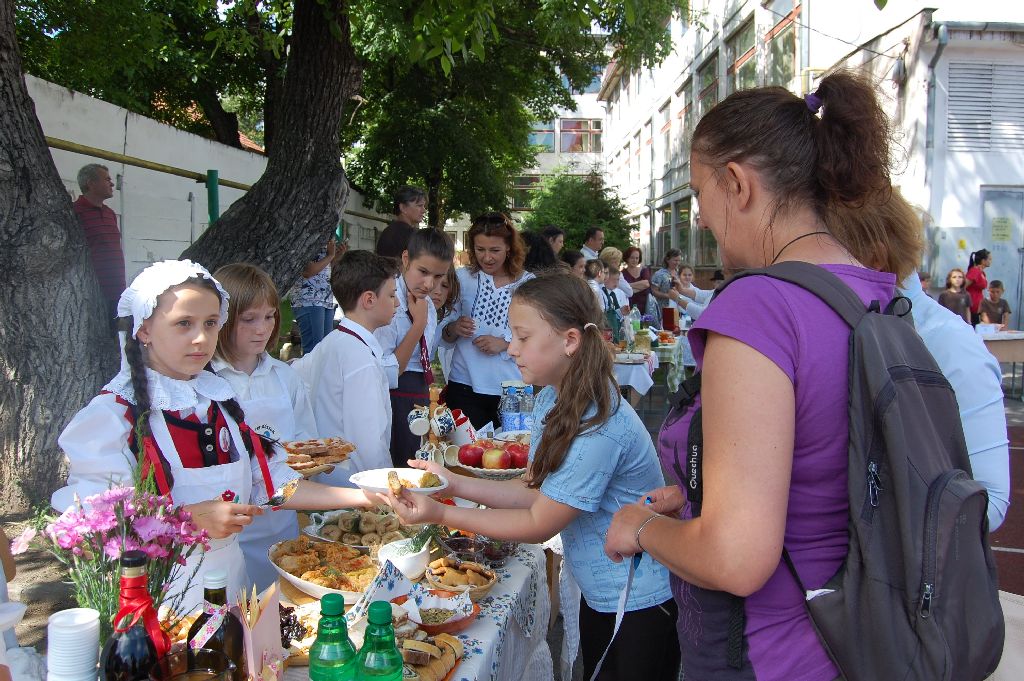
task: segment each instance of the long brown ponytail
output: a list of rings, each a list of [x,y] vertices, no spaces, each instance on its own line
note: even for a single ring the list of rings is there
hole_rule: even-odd
[[[560,468],[573,440],[580,434],[601,426],[618,407],[619,397],[613,371],[613,356],[599,328],[603,317],[592,289],[583,280],[560,268],[544,272],[521,285],[514,294],[513,300],[533,307],[544,320],[560,332],[575,328],[581,331],[581,341],[561,382],[555,404],[544,419],[542,437],[538,445],[528,477],[528,487],[539,488],[548,474]],[[596,408],[591,416],[584,418],[592,405]]]
[[[775,200],[764,242],[770,243],[771,222],[796,207],[811,207],[832,236],[865,266],[896,274],[900,281],[917,266],[923,246],[922,227],[918,215],[891,183],[893,137],[890,122],[879,103],[875,87],[866,76],[846,70],[838,70],[824,77],[814,95],[803,99],[780,87],[754,88],[735,92],[709,111],[696,126],[692,140],[693,153],[716,170],[731,162],[747,162],[757,169]]]

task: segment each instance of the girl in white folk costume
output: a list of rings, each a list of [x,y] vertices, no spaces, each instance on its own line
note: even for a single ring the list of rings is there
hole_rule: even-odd
[[[195,579],[188,585],[177,583],[170,586],[171,594],[187,589],[182,605],[190,612],[203,603],[202,574],[221,568],[229,573],[229,594],[251,585],[238,538],[240,532],[265,510],[258,505],[267,501],[271,492],[298,476],[285,464],[285,455],[245,425],[243,412],[228,381],[203,369],[213,357],[219,331],[228,319],[228,295],[205,268],[186,260],[159,262],[145,269],[122,294],[117,308],[122,326],[122,364],[120,372],[73,418],[58,440],[69,461],[68,485],[52,494],[51,504],[61,512],[80,499],[117,485],[131,484],[134,469],[140,462],[154,477],[158,490],[192,513],[195,524],[208,531],[211,541]],[[289,509],[317,509],[372,505],[360,490],[335,488],[300,480],[294,494],[283,506]],[[195,552],[179,575],[190,575],[201,557]]]
[[[210,365],[213,371],[230,384],[245,414],[246,423],[258,434],[274,442],[284,442],[317,438],[317,429],[305,386],[299,376],[289,365],[268,355],[267,348],[276,345],[280,330],[279,294],[273,281],[265,271],[251,264],[235,263],[218,269],[214,275],[230,296],[228,320],[220,330],[216,354]],[[295,510],[282,510],[256,517],[241,533],[240,540],[249,576],[261,591],[276,580],[277,574],[269,561],[268,550],[275,543],[298,536],[299,530]]]

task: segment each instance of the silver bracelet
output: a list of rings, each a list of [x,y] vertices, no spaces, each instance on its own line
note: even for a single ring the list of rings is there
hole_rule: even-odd
[[[637,529],[635,535],[635,542],[642,552],[645,550],[642,546],[640,542],[640,535],[642,531],[646,526],[649,523],[656,518],[660,517],[660,514],[655,513],[645,520]]]

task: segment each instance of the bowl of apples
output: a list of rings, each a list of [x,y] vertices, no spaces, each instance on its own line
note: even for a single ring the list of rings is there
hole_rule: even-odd
[[[457,465],[482,478],[500,480],[512,479],[524,475],[528,465],[529,445],[519,441],[504,441],[496,439],[482,439],[460,446],[455,461],[446,460],[447,465]]]

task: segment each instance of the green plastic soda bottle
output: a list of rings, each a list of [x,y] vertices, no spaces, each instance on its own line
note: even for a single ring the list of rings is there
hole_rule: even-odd
[[[403,657],[397,647],[392,622],[392,611],[390,603],[383,601],[375,601],[370,604],[368,611],[368,623],[363,646],[358,655],[356,681],[401,681],[403,677]]]
[[[344,597],[333,593],[324,595],[321,601],[321,617],[315,642],[311,646],[309,654],[309,677],[311,681],[354,681],[357,662],[357,651],[348,634],[346,621],[344,615]]]

